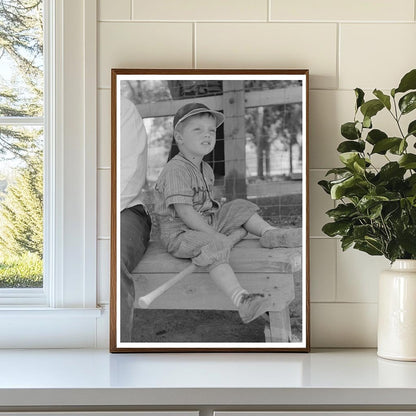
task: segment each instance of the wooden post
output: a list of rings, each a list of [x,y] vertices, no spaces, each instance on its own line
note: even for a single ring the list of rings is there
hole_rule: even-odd
[[[270,311],[269,314],[270,322],[266,324],[265,329],[265,334],[266,342],[291,342],[291,330],[289,309],[288,306],[280,312]]]
[[[246,143],[245,130],[245,102],[244,81],[227,81],[223,80],[223,107],[225,119],[224,128],[224,144],[225,166],[225,197],[230,200],[237,198],[246,198],[247,194],[246,179],[246,158],[245,147]]]

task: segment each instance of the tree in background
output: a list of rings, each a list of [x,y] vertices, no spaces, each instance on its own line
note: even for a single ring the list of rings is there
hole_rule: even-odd
[[[2,202],[1,215],[0,242],[4,252],[10,255],[22,255],[28,252],[37,254],[39,258],[43,258],[43,184],[42,175],[38,174],[43,171],[41,166],[35,166],[42,162],[36,157],[26,168],[19,169],[15,183],[9,186],[5,198]]]
[[[16,171],[14,184],[9,183],[5,193],[1,196],[0,211],[0,252],[21,255],[25,253],[35,253],[41,259],[43,254],[43,134],[37,129],[15,126],[0,125],[0,163],[13,162]],[[2,67],[0,71],[0,117],[41,117],[43,113],[43,7],[42,0],[0,0],[0,62]]]
[[[297,143],[297,137],[301,130],[301,115],[298,110],[298,106],[301,112],[301,106],[292,104],[284,105],[261,106],[247,109],[246,116],[246,131],[252,142],[256,146],[257,160],[257,178],[264,180],[266,176],[270,176],[270,156],[271,146],[274,141],[279,140],[288,148],[290,155],[290,173],[292,173],[292,146]],[[299,86],[301,86],[301,81],[279,80],[250,80],[245,82],[245,88],[246,92],[259,90],[282,89]]]
[[[2,70],[0,74],[0,116],[9,117],[31,117],[42,116],[43,112],[43,17],[41,0],[0,0],[0,62],[8,71]],[[33,153],[38,153],[39,146],[38,135],[31,134],[26,130],[5,126],[0,126],[0,155],[6,158],[18,158],[26,163],[33,158]]]

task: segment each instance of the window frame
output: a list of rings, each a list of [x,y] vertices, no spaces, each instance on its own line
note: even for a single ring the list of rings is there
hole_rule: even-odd
[[[49,43],[49,35],[52,33],[49,27],[51,20],[49,17],[53,0],[43,0],[44,27],[45,29],[43,34],[44,42],[44,66],[45,70],[44,77],[44,96],[43,100],[44,116],[22,117],[4,116],[0,117],[1,124],[13,127],[27,127],[31,126],[43,128],[44,132],[44,138],[48,137],[47,111],[49,98],[51,94],[48,76],[48,70],[49,66],[46,62],[51,61]],[[48,292],[50,271],[49,268],[49,262],[44,260],[43,263],[43,288],[23,288],[25,289],[12,288],[0,289],[0,306],[9,305],[18,306],[16,305],[47,306],[49,299]],[[46,215],[46,208],[49,202],[45,191],[45,172],[47,168],[46,160],[47,158],[47,149],[44,147],[44,210],[43,214],[44,226],[43,235],[44,243],[49,244],[47,237],[48,219]],[[44,141],[46,146],[47,141],[46,138]],[[44,251],[47,252],[47,246]]]
[[[96,55],[97,0],[44,0],[45,26],[45,78],[45,137],[51,137],[55,140],[45,140],[44,184],[45,248],[44,271],[45,277],[44,289],[28,289],[25,293],[18,288],[5,291],[0,301],[0,333],[8,335],[1,337],[0,347],[97,347],[97,326],[103,325],[96,320],[102,315],[96,304],[96,221],[97,215],[96,192],[97,173],[96,150],[97,141],[96,114],[97,89],[96,84]]]

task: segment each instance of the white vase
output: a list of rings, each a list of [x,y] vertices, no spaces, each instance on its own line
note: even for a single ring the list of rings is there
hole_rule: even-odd
[[[407,361],[416,361],[416,260],[396,260],[391,266],[390,270],[383,271],[380,276],[379,283],[378,324],[378,356],[389,359]]]

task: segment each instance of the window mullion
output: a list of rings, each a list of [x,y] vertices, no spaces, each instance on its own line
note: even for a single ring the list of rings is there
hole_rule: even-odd
[[[0,125],[9,126],[43,126],[45,122],[45,121],[44,117],[0,117]]]

